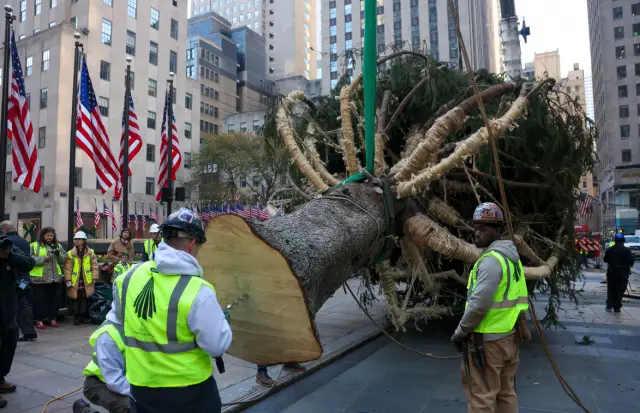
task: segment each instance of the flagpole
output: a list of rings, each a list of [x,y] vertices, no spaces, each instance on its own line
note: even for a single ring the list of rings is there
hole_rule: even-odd
[[[70,139],[69,181],[68,206],[67,243],[67,249],[71,248],[73,237],[73,216],[75,193],[75,178],[76,148],[75,142],[76,137],[78,94],[78,76],[80,49],[83,45],[79,41],[81,37],[80,33],[76,32],[73,35],[75,39],[74,62],[73,83]]]
[[[13,20],[12,10],[14,9],[9,5],[4,5],[6,23],[4,46],[4,63],[2,75],[3,82],[2,85],[2,105],[0,123],[0,147],[2,155],[0,158],[0,175],[3,179],[0,179],[0,216],[4,221],[5,209],[5,193],[6,187],[5,183],[6,167],[6,160],[5,151],[7,147],[8,123],[9,81],[9,71],[11,48],[11,32]]]
[[[167,209],[167,216],[171,215],[172,209],[172,202],[174,198],[173,190],[172,169],[173,158],[172,154],[173,122],[173,81],[175,74],[170,71],[168,80],[169,90],[167,108],[167,121],[166,125],[167,129],[167,146],[168,168],[167,166],[169,195]]]
[[[132,58],[127,55],[126,60],[127,64],[126,68],[125,87],[125,97],[124,120],[123,166],[122,176],[123,198],[123,209],[125,216],[128,216],[128,204],[129,182],[128,176],[129,164],[129,126],[130,98],[130,79]]]

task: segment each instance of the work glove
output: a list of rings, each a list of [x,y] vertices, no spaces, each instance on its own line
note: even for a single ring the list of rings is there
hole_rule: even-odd
[[[230,325],[230,314],[228,310],[223,310],[223,313],[225,318]]]
[[[457,351],[461,353],[463,352],[463,345],[464,341],[468,339],[468,334],[463,332],[460,328],[457,328],[451,338],[451,342],[455,345]]]

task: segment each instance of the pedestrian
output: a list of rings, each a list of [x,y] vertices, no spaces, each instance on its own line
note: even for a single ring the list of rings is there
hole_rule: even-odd
[[[606,311],[611,312],[612,310],[616,313],[620,313],[622,305],[622,297],[627,287],[631,268],[634,266],[634,258],[630,249],[624,246],[625,239],[623,234],[617,233],[614,238],[615,244],[605,252],[604,261],[607,265],[607,290]]]
[[[130,383],[132,410],[137,413],[169,413],[180,412],[221,413],[221,400],[214,377],[212,358],[222,356],[231,343],[232,335],[227,319],[217,300],[214,287],[202,278],[203,271],[196,258],[199,249],[206,241],[203,224],[198,214],[187,208],[181,208],[168,217],[160,228],[164,240],[155,252],[153,260],[138,264],[124,276],[117,278],[114,284],[114,301],[107,320],[124,326],[126,365],[126,376]]]
[[[121,255],[121,259],[114,267],[113,274],[113,278],[114,280],[118,277],[123,274],[131,268],[131,264],[129,263],[128,256],[125,252]]]
[[[121,332],[121,327],[109,322],[104,322],[99,329],[92,334],[88,343],[95,348],[92,359],[84,370],[85,380],[83,394],[90,402],[106,409],[111,413],[127,413],[131,411],[129,399],[130,386],[125,374],[125,347]],[[98,413],[85,400],[79,399],[73,403],[73,413]]]
[[[162,239],[160,232],[159,225],[157,224],[152,224],[150,228],[150,239],[145,240],[144,244],[143,261],[148,261],[152,258],[154,253]]]
[[[94,251],[88,247],[86,234],[82,231],[78,231],[74,237],[75,246],[67,252],[67,259],[64,265],[65,284],[67,288],[67,296],[73,300],[73,306],[74,324],[77,325],[90,322],[86,317],[87,305],[87,299],[94,293],[94,281],[99,279],[98,265]]]
[[[46,227],[41,230],[37,241],[30,244],[30,254],[36,263],[30,274],[34,300],[34,316],[36,328],[44,329],[46,324],[52,327],[59,327],[56,318],[59,308],[60,284],[62,280],[62,269],[67,257],[66,253],[57,240],[55,230],[51,227]]]
[[[18,283],[16,291],[17,293],[18,306],[16,319],[18,327],[22,334],[18,340],[21,341],[32,341],[37,339],[37,334],[33,322],[32,292],[32,288],[29,277],[29,273],[20,273],[22,281]],[[29,243],[22,237],[18,234],[16,226],[10,221],[4,221],[0,223],[0,229],[5,236],[12,241],[13,245],[19,249],[24,255],[29,256]]]
[[[5,377],[9,374],[17,345],[18,334],[16,322],[17,302],[16,285],[25,281],[20,274],[28,273],[34,266],[34,260],[29,256],[22,253],[18,248],[13,246],[12,241],[3,234],[0,238],[0,394],[15,392],[16,386],[6,381]],[[0,397],[0,408],[5,407],[8,402]]]
[[[123,229],[120,234],[118,239],[113,241],[110,245],[108,249],[107,256],[108,261],[113,263],[117,263],[121,261],[124,253],[128,258],[128,262],[133,257],[134,251],[133,244],[131,238],[131,232],[127,229]]]
[[[521,313],[528,309],[528,296],[524,273],[515,244],[509,240],[503,240],[504,216],[499,207],[493,203],[483,203],[476,208],[473,215],[473,223],[475,230],[475,245],[484,249],[471,270],[468,283],[467,302],[464,314],[451,339],[463,353],[462,374],[463,387],[467,396],[469,413],[518,413],[518,403],[514,383],[519,360],[519,347],[520,337],[515,328]]]

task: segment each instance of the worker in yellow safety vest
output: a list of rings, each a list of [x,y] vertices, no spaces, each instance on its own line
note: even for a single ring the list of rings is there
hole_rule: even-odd
[[[488,412],[518,413],[517,396],[514,387],[514,382],[519,360],[519,344],[520,338],[516,327],[522,312],[528,310],[528,294],[523,269],[515,244],[509,240],[503,240],[501,235],[504,228],[504,215],[495,203],[483,203],[476,208],[473,215],[476,246],[484,249],[470,272],[468,283],[467,302],[464,314],[451,339],[459,350],[463,352],[463,386],[468,398],[468,413]]]
[[[120,262],[119,262],[114,266],[113,275],[113,280],[114,280],[123,274],[131,268],[132,268],[132,264],[129,263],[128,258],[128,254],[126,253],[122,253],[122,257]]]
[[[106,319],[123,326],[127,360],[126,376],[131,385],[131,397],[132,409],[139,413],[168,413],[181,412],[220,413],[221,401],[213,373],[212,357],[218,357],[225,353],[231,342],[232,336],[227,316],[218,303],[214,287],[202,278],[203,271],[195,257],[206,240],[203,223],[198,214],[187,208],[181,208],[168,217],[160,228],[164,241],[158,247],[152,260],[137,264],[123,276],[117,278],[114,284],[114,303]]]
[[[160,232],[159,224],[153,224],[150,228],[150,239],[145,240],[144,245],[143,257],[143,261],[148,261],[153,259],[153,255],[162,239]]]
[[[85,378],[83,393],[85,397],[94,404],[103,407],[111,413],[127,413],[131,411],[129,399],[130,385],[125,374],[125,348],[121,326],[106,321],[89,337],[89,343],[94,349],[92,359],[83,371]],[[85,400],[79,399],[73,403],[73,413],[98,413]]]

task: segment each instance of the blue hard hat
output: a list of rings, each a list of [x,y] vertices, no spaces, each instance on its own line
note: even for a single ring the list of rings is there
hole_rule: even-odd
[[[623,240],[625,239],[624,234],[620,233],[617,233],[616,235],[615,233],[614,240]]]

